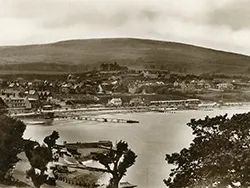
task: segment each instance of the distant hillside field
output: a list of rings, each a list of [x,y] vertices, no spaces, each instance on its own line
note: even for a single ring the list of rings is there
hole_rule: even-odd
[[[182,73],[199,74],[205,73],[234,74],[246,74],[250,73],[250,57],[243,55],[219,51],[185,44],[151,40],[124,38],[115,38],[113,39],[98,39],[76,40],[64,41],[55,43],[38,45],[12,46],[0,47],[0,72],[8,71],[19,72],[25,71],[46,72],[83,72],[87,70],[98,69],[101,63],[113,62],[115,61],[121,65],[126,65],[130,68],[143,69],[143,68],[156,69],[168,69],[168,70]]]

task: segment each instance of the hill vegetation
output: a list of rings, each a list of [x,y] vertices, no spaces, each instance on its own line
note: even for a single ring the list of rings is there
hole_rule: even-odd
[[[243,55],[204,48],[185,44],[152,40],[125,38],[116,38],[112,39],[97,39],[75,40],[63,41],[54,43],[37,45],[11,46],[0,47],[0,72],[21,72],[25,71],[54,72],[82,72],[95,69],[99,69],[101,63],[117,62],[122,65],[126,65],[130,68],[143,69],[141,68],[156,69],[167,69],[176,72],[193,74],[210,73],[225,74],[229,75],[236,74],[246,74],[250,73],[250,57]]]

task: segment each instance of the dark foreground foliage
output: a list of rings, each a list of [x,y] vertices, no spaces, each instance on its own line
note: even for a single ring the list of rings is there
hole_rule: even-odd
[[[24,132],[26,128],[26,125],[22,122],[18,120],[12,118],[5,115],[0,115],[0,182],[6,182],[11,181],[12,175],[12,170],[14,169],[15,165],[18,161],[19,160],[17,156],[23,149],[23,139],[22,137]]]
[[[177,166],[172,169],[168,180],[164,180],[165,184],[170,188],[177,188],[220,187],[250,187],[250,113],[246,113],[244,114],[237,114],[230,118],[226,117],[228,115],[212,117],[214,118],[207,117],[203,120],[196,120],[192,119],[188,124],[193,130],[193,134],[195,137],[189,148],[184,148],[178,153],[167,154],[166,159],[167,163]]]
[[[49,182],[48,181],[49,177],[46,173],[47,169],[47,164],[52,161],[53,161],[52,150],[53,146],[55,145],[56,141],[59,137],[59,133],[57,131],[53,131],[51,135],[45,137],[44,142],[48,145],[41,145],[37,142],[36,141],[26,140],[26,141],[24,149],[26,156],[28,159],[30,163],[31,167],[27,172],[27,177],[30,177],[35,187],[39,187],[44,184]]]
[[[93,158],[98,161],[103,165],[104,165],[107,170],[107,172],[111,174],[112,176],[110,183],[108,187],[111,188],[118,188],[120,180],[121,180],[124,175],[125,177],[128,168],[130,167],[135,163],[136,155],[133,151],[128,148],[128,144],[126,142],[120,141],[117,144],[115,149],[110,148],[107,153],[102,153],[98,154]]]

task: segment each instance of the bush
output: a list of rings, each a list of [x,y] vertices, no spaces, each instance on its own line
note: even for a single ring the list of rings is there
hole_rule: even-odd
[[[23,139],[22,137],[24,132],[26,128],[25,124],[19,120],[14,119],[5,115],[0,115],[0,181],[4,181],[11,178],[11,173],[14,168],[15,165],[18,161],[19,160],[17,156],[23,149]]]

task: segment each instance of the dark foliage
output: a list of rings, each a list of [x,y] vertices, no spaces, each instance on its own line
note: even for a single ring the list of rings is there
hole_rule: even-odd
[[[104,165],[107,170],[112,176],[109,187],[112,188],[118,188],[119,183],[123,176],[125,176],[128,168],[132,166],[135,163],[136,155],[133,151],[128,148],[128,144],[126,142],[120,141],[116,144],[116,149],[111,149],[106,153],[97,154],[94,158],[94,159],[98,161],[103,165]]]
[[[57,139],[59,139],[59,133],[57,131],[53,131],[52,134],[46,137],[45,136],[44,143],[46,143],[50,149],[51,148],[55,145]]]
[[[124,66],[121,66],[116,62],[112,63],[102,63],[100,66],[100,70],[103,71],[119,71],[124,70],[122,71],[126,70],[124,71],[128,70],[128,67]]]
[[[40,174],[36,173],[34,168],[29,169],[26,173],[28,178],[29,177],[31,178],[33,183],[35,187],[39,187],[44,184],[44,183],[46,180],[46,176],[44,174]]]
[[[38,143],[34,141],[28,141],[25,145],[25,153],[30,163],[31,167],[27,172],[27,177],[30,177],[35,187],[39,187],[43,184],[44,184],[46,180],[46,176],[44,173],[47,169],[46,164],[47,166],[48,162],[52,161],[52,154],[51,149],[45,146],[40,146],[39,143]],[[35,169],[39,169],[39,173],[37,173]]]
[[[36,168],[42,171],[42,172],[46,170],[46,166],[49,161],[52,161],[52,153],[50,149],[50,148],[47,147],[43,145],[44,146],[42,146],[39,145],[32,148],[32,147],[28,149],[29,148],[25,147],[25,152],[27,157],[29,161],[31,166],[34,168]]]
[[[177,166],[171,170],[169,179],[164,181],[167,186],[171,188],[179,188],[186,187],[184,188],[209,187],[249,187],[250,185],[250,127],[250,113],[244,114],[236,114],[231,119],[226,117],[228,115],[212,117],[214,118],[207,117],[203,120],[196,120],[192,119],[188,125],[193,129],[193,133],[195,137],[189,148],[184,148],[178,153],[167,154],[166,157],[167,163]]]
[[[42,145],[42,146],[37,142],[29,140],[26,140],[25,146],[24,148],[26,156],[28,159],[30,163],[31,167],[27,172],[27,177],[30,177],[35,187],[39,187],[45,183],[47,183],[46,181],[47,175],[45,175],[45,171],[47,170],[47,164],[51,161],[53,160],[52,152],[52,148],[55,144],[57,139],[59,138],[59,134],[57,131],[53,131],[51,135],[45,137],[44,142],[48,145]],[[36,170],[38,171],[40,172],[36,172]]]
[[[22,122],[20,121],[4,115],[0,115],[0,181],[4,181],[11,178],[11,171],[19,160],[17,156],[22,150],[23,148],[23,139],[22,137],[24,132],[26,128],[26,125]]]
[[[3,100],[4,99],[0,98],[0,115],[6,114],[8,111],[7,110],[7,106]]]

